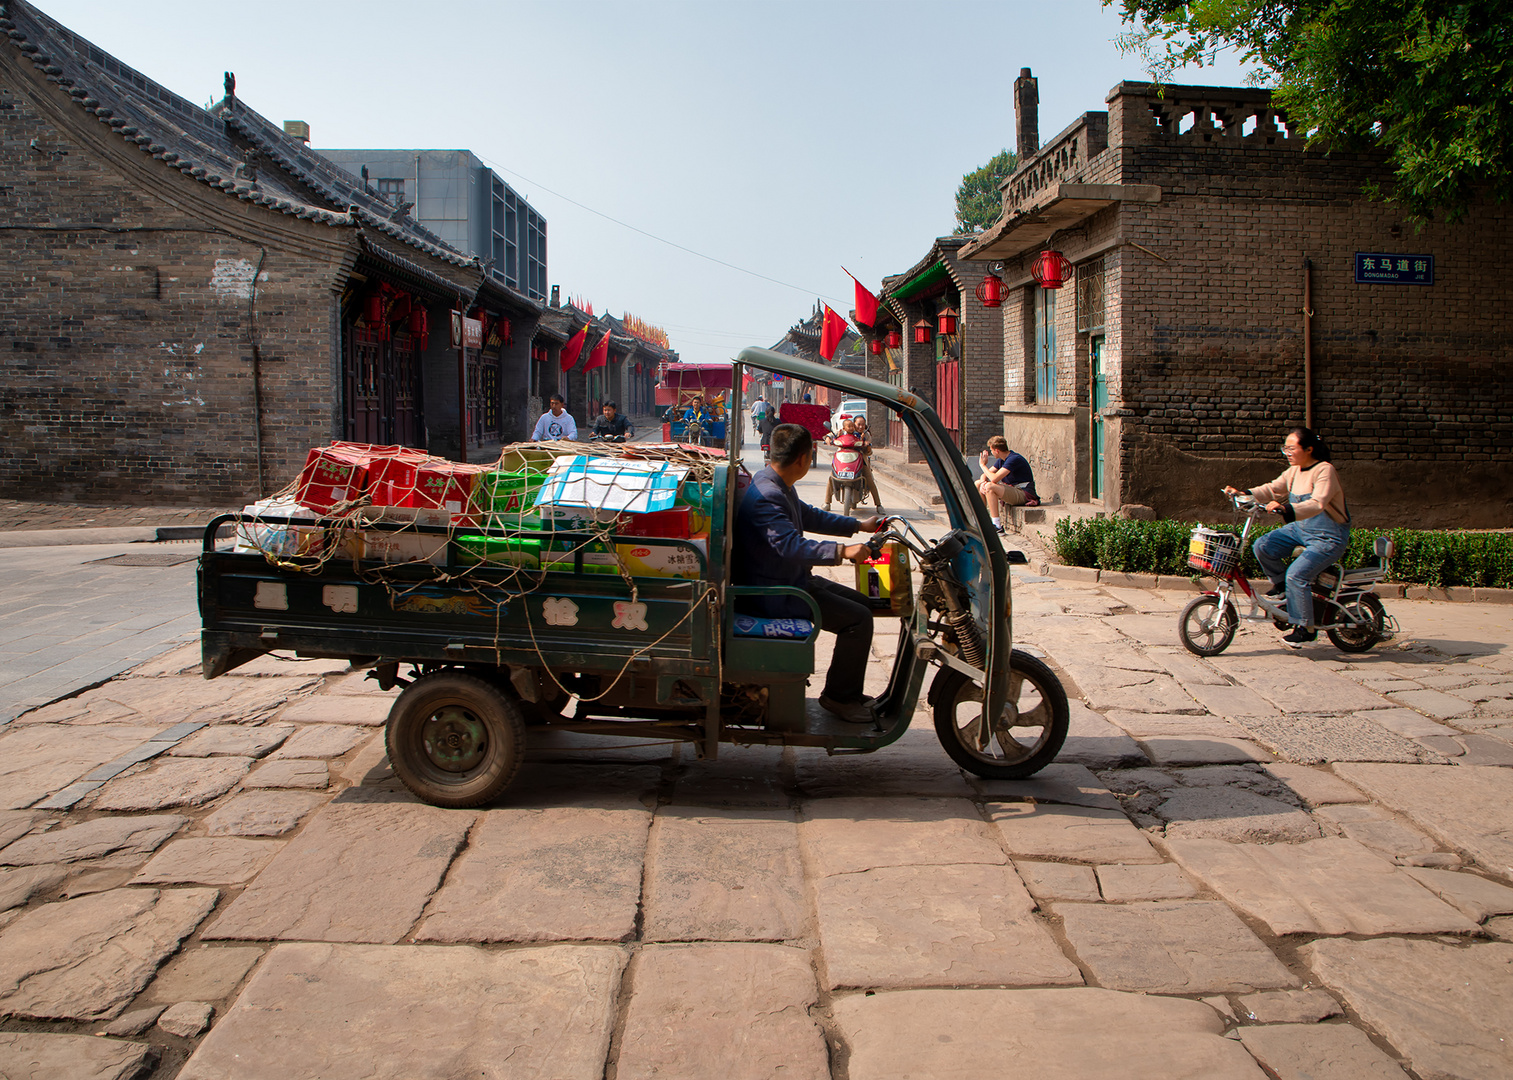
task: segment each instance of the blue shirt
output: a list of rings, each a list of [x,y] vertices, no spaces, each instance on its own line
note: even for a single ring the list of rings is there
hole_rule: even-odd
[[[990,457],[989,469],[1008,469],[1008,475],[1000,482],[1023,489],[1028,497],[1039,500],[1034,487],[1034,480],[1031,466],[1023,456],[1011,450],[1005,458]]]
[[[806,589],[813,578],[810,568],[815,565],[837,565],[841,562],[840,545],[834,541],[815,541],[803,536],[806,530],[826,535],[850,537],[860,528],[856,518],[825,512],[800,501],[791,487],[769,466],[758,473],[744,494],[737,509],[732,558],[732,583],[747,586],[792,586]],[[811,618],[809,608],[798,599],[776,597],[743,602],[740,609],[770,617]]]

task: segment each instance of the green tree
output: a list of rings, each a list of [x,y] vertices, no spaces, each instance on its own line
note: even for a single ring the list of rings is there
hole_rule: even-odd
[[[1350,150],[1376,147],[1388,155],[1395,183],[1370,193],[1399,203],[1419,223],[1438,214],[1456,221],[1480,190],[1500,202],[1513,196],[1513,6],[1503,0],[1460,2],[1449,0],[1201,0],[1119,0],[1123,19],[1137,28],[1117,39],[1124,49],[1142,54],[1158,83],[1180,66],[1210,62],[1218,51],[1233,47],[1246,62],[1258,65],[1251,81],[1275,86],[1275,100],[1312,148]]]
[[[956,193],[956,234],[965,235],[982,230],[996,221],[1002,212],[1002,197],[998,185],[1016,170],[1018,162],[1017,155],[1005,149],[978,169],[964,175]]]

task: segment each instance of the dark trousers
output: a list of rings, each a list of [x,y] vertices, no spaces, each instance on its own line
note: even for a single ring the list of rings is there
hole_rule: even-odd
[[[864,697],[863,686],[873,632],[873,614],[865,597],[856,590],[823,578],[812,577],[805,586],[820,608],[822,630],[836,634],[837,638],[823,694],[840,702],[858,701]]]

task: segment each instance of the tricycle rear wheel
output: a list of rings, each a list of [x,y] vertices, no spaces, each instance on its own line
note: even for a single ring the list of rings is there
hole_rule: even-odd
[[[483,805],[498,797],[514,778],[523,758],[525,740],[524,727],[519,708],[503,691],[485,681],[458,671],[448,670],[422,676],[403,691],[390,711],[386,729],[386,746],[393,771],[407,789],[428,804],[449,808],[468,808]]]
[[[983,724],[982,688],[954,669],[942,668],[931,691],[937,735],[947,754],[962,768],[988,779],[1018,779],[1028,777],[1051,762],[1062,747],[1069,728],[1069,707],[1064,688],[1048,664],[1016,648],[1011,654],[1009,695],[998,723]],[[1034,733],[1031,737],[1016,736],[1015,732]]]

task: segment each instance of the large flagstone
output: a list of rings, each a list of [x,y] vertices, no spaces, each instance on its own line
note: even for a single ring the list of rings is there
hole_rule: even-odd
[[[1033,916],[1034,902],[1011,867],[973,864],[953,866],[905,866],[829,876],[814,883],[827,987],[895,988],[941,986],[1023,985],[1075,985],[1083,982],[1079,970],[1063,955],[1043,925]]]
[[[1228,907],[1215,901],[1171,900],[1115,904],[1058,903],[1054,906],[1074,950],[1099,983],[1110,989],[1162,994],[1218,994],[1297,985],[1297,980]]]
[[[0,809],[19,809],[27,807],[56,792],[105,763],[149,740],[162,729],[157,726],[118,726],[82,733],[76,728],[55,724],[13,724],[8,731],[0,732]]]
[[[10,1080],[135,1080],[151,1064],[151,1048],[146,1044],[82,1035],[50,1033],[20,1033],[0,1032],[0,1076]]]
[[[1456,946],[1432,940],[1387,938],[1376,940],[1323,939],[1303,947],[1300,954],[1324,983],[1340,992],[1361,1017],[1407,1057],[1412,1068],[1425,1080],[1476,1080],[1513,1074],[1513,945],[1497,942]]]
[[[857,796],[927,796],[970,797],[972,792],[960,769],[944,752],[933,730],[911,728],[894,743],[873,754],[832,756],[812,748],[795,748],[796,783],[807,797],[814,798]]]
[[[819,996],[808,951],[778,945],[735,944],[648,945],[635,957],[629,974],[630,1002],[617,1058],[616,1080],[648,1080],[677,1077],[735,1080],[829,1080],[831,1075],[824,1034],[809,1013]]]
[[[20,866],[71,862],[113,855],[145,856],[155,850],[184,826],[189,819],[175,814],[122,817],[103,817],[24,837],[0,851],[0,864]]]
[[[452,868],[445,886],[436,894],[416,935],[418,941],[459,942],[573,940],[627,940],[634,934],[651,814],[641,806],[632,808],[562,807],[547,809],[504,809],[485,812],[470,837],[468,847]]]
[[[492,952],[473,947],[364,946],[303,943],[276,946],[178,1075],[180,1080],[247,1080],[251,1077],[319,1077],[323,1080],[456,1080],[463,1077],[507,1077],[511,1080],[602,1080],[616,1009],[616,990],[625,959],[621,949],[605,946],[554,947]]]
[[[1201,1002],[1089,988],[1001,990],[916,990],[841,997],[832,1007],[837,1028],[849,1050],[849,1080],[933,1080],[993,1077],[999,1080],[1264,1080],[1265,1074],[1237,1042],[1225,1038],[1220,1014]]]
[[[1234,656],[1225,665],[1225,671],[1237,680],[1258,693],[1285,714],[1345,713],[1391,707],[1392,703],[1343,675],[1328,670],[1299,655],[1270,654],[1256,657]]]
[[[0,1015],[40,1019],[98,1020],[113,1017],[147,984],[158,967],[211,911],[219,895],[215,889],[115,889],[75,899],[62,901],[25,911],[0,933]]]
[[[208,723],[253,721],[266,717],[281,704],[319,683],[317,676],[295,676],[248,678],[233,675],[210,681],[194,676],[114,679],[100,687],[25,715],[24,723],[64,722],[75,725],[125,724],[157,724],[168,726],[191,720]]]
[[[1344,778],[1388,806],[1403,813],[1442,842],[1469,854],[1500,877],[1513,878],[1513,770],[1494,767],[1341,763],[1335,770]]]
[[[1443,902],[1399,868],[1351,839],[1328,837],[1295,844],[1231,844],[1211,839],[1169,840],[1167,846],[1180,865],[1239,910],[1264,922],[1274,934],[1356,934],[1472,932],[1476,924]]]
[[[840,798],[807,800],[804,805],[805,819],[799,829],[815,875],[825,876],[889,866],[979,863],[1004,864],[1008,861],[990,824],[983,821],[974,803],[964,799],[908,799]]]
[[[370,801],[332,802],[285,847],[203,935],[207,939],[266,939],[393,943],[408,934],[467,835],[476,814],[372,796]]]
[[[253,759],[245,757],[215,757],[211,758],[167,758],[153,763],[141,772],[120,776],[108,782],[92,804],[95,810],[136,811],[183,806],[198,806],[225,794],[247,773]]]
[[[1345,1024],[1290,1023],[1242,1027],[1237,1031],[1244,1046],[1281,1080],[1313,1080],[1324,1077],[1334,1080],[1407,1080],[1407,1076],[1394,1060],[1376,1046],[1360,1030]]]
[[[663,806],[655,817],[648,854],[643,909],[643,939],[653,941],[702,940],[724,941],[785,940],[801,937],[807,924],[807,910],[797,828],[790,812],[773,810],[717,810]]]
[[[1094,807],[1016,803],[988,803],[990,818],[1002,834],[1006,848],[1016,858],[1062,859],[1087,863],[1154,863],[1163,861],[1147,839],[1121,811]]]

